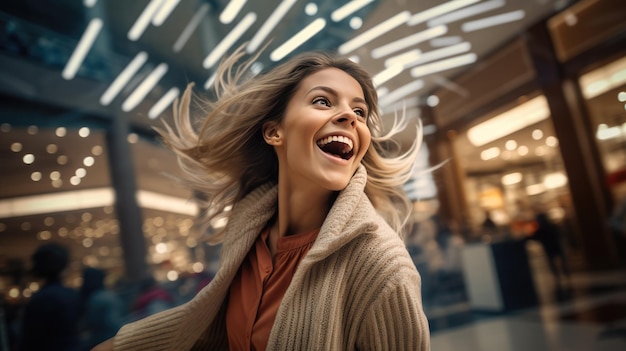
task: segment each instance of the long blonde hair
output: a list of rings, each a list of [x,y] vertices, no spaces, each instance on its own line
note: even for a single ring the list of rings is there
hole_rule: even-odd
[[[368,174],[365,192],[377,210],[400,235],[413,207],[402,190],[402,185],[407,182],[422,139],[418,137],[407,152],[393,151],[388,147],[393,144],[393,136],[402,130],[406,124],[403,118],[396,120],[390,131],[383,133],[383,124],[379,111],[376,91],[369,74],[359,65],[348,59],[321,52],[311,52],[298,55],[264,74],[250,77],[250,68],[255,58],[237,64],[244,54],[239,50],[219,64],[214,85],[216,98],[212,100],[204,100],[203,110],[205,115],[199,128],[195,128],[191,115],[192,83],[186,88],[181,100],[174,103],[174,128],[166,124],[164,129],[157,129],[166,143],[177,155],[187,183],[196,191],[204,195],[200,204],[205,210],[200,225],[205,231],[213,220],[230,216],[228,209],[260,185],[270,182],[277,183],[278,175],[278,160],[272,147],[264,142],[261,126],[268,121],[281,121],[287,104],[304,78],[325,68],[338,68],[352,76],[361,86],[370,113],[367,123],[372,135],[371,144],[362,162]],[[223,237],[222,232],[209,234],[208,243],[220,243]]]

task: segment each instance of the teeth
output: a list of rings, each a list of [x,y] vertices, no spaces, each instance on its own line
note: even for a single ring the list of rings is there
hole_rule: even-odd
[[[351,151],[353,147],[353,143],[351,139],[347,137],[334,135],[335,136],[329,136],[318,140],[317,145],[322,146],[328,144],[332,142],[340,142],[345,144],[349,146],[349,149],[345,152],[344,153]]]

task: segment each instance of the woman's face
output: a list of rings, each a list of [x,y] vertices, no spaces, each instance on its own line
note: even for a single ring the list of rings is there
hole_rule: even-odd
[[[286,108],[283,120],[274,130],[274,144],[279,160],[279,179],[289,182],[290,188],[301,187],[336,191],[344,189],[353,175],[369,147],[371,135],[366,123],[369,112],[361,86],[352,76],[337,68],[326,68],[306,77],[301,83]]]

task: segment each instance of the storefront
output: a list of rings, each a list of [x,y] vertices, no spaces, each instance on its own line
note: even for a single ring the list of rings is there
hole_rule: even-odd
[[[626,5],[608,1],[589,0],[580,2],[528,29],[515,40],[454,80],[463,92],[442,89],[434,93],[440,102],[430,111],[439,131],[431,148],[435,151],[434,162],[449,160],[450,165],[439,172],[442,216],[461,224],[467,239],[471,241],[493,241],[524,238],[533,234],[535,216],[543,211],[562,228],[563,242],[574,258],[580,256],[584,268],[608,268],[618,264],[621,244],[608,224],[619,203],[626,199],[626,54],[626,22]]]

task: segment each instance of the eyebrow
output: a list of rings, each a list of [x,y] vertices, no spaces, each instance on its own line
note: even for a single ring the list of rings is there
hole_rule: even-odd
[[[335,97],[339,95],[336,90],[330,87],[326,86],[316,86],[312,88],[306,93],[308,94],[316,90],[321,90],[335,96]],[[367,102],[362,98],[360,97],[356,97],[351,100],[354,102],[363,103],[367,105]]]

